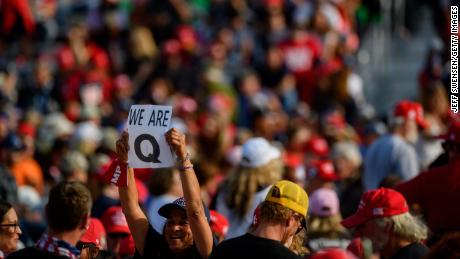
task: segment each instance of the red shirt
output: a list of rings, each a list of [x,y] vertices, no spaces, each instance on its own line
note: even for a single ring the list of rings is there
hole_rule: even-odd
[[[296,40],[290,40],[281,44],[279,46],[283,52],[285,62],[287,67],[291,71],[297,76],[307,73],[313,69],[315,59],[318,59],[321,53],[321,43],[318,38],[312,35],[308,35],[304,38]]]
[[[420,175],[413,179],[397,186],[396,190],[402,193],[410,204],[419,204],[423,211],[427,224],[432,231],[439,233],[446,231],[456,230],[460,230],[460,208],[459,204],[460,196],[460,161],[453,161],[445,166],[434,168],[426,172],[421,173]]]
[[[311,104],[315,86],[317,82],[317,78],[314,72],[317,66],[316,61],[319,60],[322,50],[322,46],[320,40],[314,35],[309,34],[302,38],[296,40],[292,39],[281,44],[279,46],[283,53],[284,60],[287,67],[294,75],[296,79],[297,89],[301,100]]]

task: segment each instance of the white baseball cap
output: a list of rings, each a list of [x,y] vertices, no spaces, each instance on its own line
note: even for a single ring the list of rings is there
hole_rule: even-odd
[[[280,157],[280,151],[269,143],[266,139],[261,137],[252,138],[245,142],[242,148],[242,156],[241,160],[240,165],[247,167],[253,168],[262,166],[266,164],[272,160]]]

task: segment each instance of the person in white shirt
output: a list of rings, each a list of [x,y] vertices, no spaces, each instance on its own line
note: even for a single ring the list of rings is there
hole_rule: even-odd
[[[253,213],[256,208],[265,198],[272,184],[276,183],[282,176],[282,162],[280,158],[280,151],[269,143],[266,139],[260,137],[250,139],[242,146],[242,158],[235,172],[231,173],[225,181],[217,196],[216,205],[216,210],[223,215],[229,220],[230,226],[226,238],[227,239],[239,236],[246,233],[252,222]]]

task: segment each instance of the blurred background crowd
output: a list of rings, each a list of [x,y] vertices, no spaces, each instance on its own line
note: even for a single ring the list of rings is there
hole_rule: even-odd
[[[21,240],[25,246],[33,245],[46,228],[43,209],[50,187],[64,180],[77,180],[88,185],[94,200],[92,216],[103,219],[104,213],[118,213],[111,206],[120,206],[116,187],[103,183],[102,175],[115,157],[115,142],[124,128],[131,104],[173,105],[173,126],[186,134],[205,203],[222,214],[227,214],[223,204],[238,210],[226,218],[252,216],[252,204],[240,204],[246,197],[250,202],[259,190],[283,178],[303,185],[312,199],[331,203],[329,215],[346,217],[354,213],[364,190],[382,186],[391,187],[414,176],[425,169],[444,151],[439,136],[446,133],[452,116],[449,104],[450,83],[449,60],[449,2],[445,1],[298,0],[80,0],[0,0],[0,197],[13,204],[18,212],[22,231]],[[359,72],[361,44],[375,26],[390,20],[391,36],[401,38],[408,42],[418,33],[415,19],[423,8],[431,11],[430,22],[436,36],[426,44],[424,60],[419,65],[416,95],[399,97],[418,101],[423,107],[426,124],[415,138],[407,138],[416,152],[416,174],[389,174],[368,186],[362,181],[364,163],[374,164],[375,160],[365,158],[370,145],[391,130],[391,116],[407,116],[407,109],[399,113],[392,108],[383,111],[366,100],[366,75]],[[177,171],[169,168],[153,171],[145,170],[136,172],[139,197],[154,227],[161,232],[163,222],[157,212],[159,207],[182,195]],[[241,145],[250,137],[263,137],[281,151],[282,174],[247,179],[238,169],[242,154]],[[351,238],[345,229],[336,227],[332,236],[340,242]],[[231,187],[244,183],[255,188],[238,201],[239,189]],[[227,233],[228,221],[216,215],[217,232]],[[321,236],[321,229],[312,227],[311,240]],[[319,242],[311,242],[310,248],[315,250]],[[312,196],[316,189],[323,190]],[[398,73],[389,75],[397,79]]]

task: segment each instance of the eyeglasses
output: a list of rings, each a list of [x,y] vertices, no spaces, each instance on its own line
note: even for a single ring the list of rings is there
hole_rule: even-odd
[[[15,222],[16,223],[0,224],[0,228],[1,227],[9,228],[10,230],[13,229],[12,231],[14,231],[20,228],[20,227],[19,223]]]

